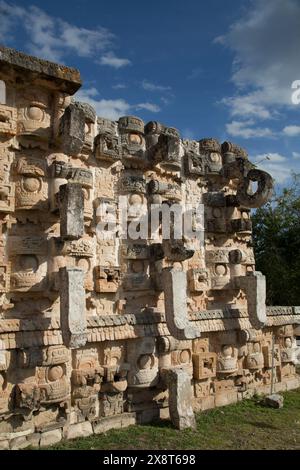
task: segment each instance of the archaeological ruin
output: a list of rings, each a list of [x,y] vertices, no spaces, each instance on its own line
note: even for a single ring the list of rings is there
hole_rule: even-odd
[[[299,332],[300,306],[265,307],[265,276],[256,270],[252,245],[250,211],[266,203],[272,194],[273,181],[270,175],[251,164],[245,150],[230,142],[220,143],[211,137],[195,141],[183,140],[176,129],[154,121],[145,124],[139,117],[123,116],[116,122],[98,116],[89,104],[78,102],[73,96],[82,84],[78,70],[35,58],[1,46],[0,51],[0,206],[1,228],[0,290],[1,295],[0,338],[0,450],[45,446],[67,439],[101,433],[109,429],[169,418],[178,429],[195,426],[194,412],[233,403],[258,393],[265,394],[297,388],[300,384],[296,369],[300,356],[296,341]],[[174,217],[169,219],[170,237],[163,237],[161,213],[156,233],[141,231],[141,237],[133,236],[148,223],[151,205],[159,209],[179,206],[184,209],[201,206],[204,212],[202,238],[184,233],[176,238]],[[125,226],[131,228],[125,237],[119,220],[124,214],[120,204],[127,206]],[[191,211],[192,226],[198,225],[197,215]]]

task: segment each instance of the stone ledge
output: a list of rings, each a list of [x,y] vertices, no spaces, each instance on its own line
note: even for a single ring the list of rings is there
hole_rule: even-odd
[[[124,413],[120,415],[109,416],[102,418],[98,421],[94,421],[92,424],[93,426],[93,430],[94,434],[100,434],[106,432],[111,429],[122,428],[132,425],[136,424],[136,414],[133,412],[129,413]]]
[[[58,64],[34,57],[4,46],[0,46],[0,64],[3,71],[4,71],[6,66],[8,70],[12,69],[19,73],[26,74],[31,75],[31,80],[33,80],[35,75],[40,79],[43,79],[49,81],[54,82],[56,88],[61,91],[66,93],[73,94],[80,88],[81,84],[80,72],[77,69]]]

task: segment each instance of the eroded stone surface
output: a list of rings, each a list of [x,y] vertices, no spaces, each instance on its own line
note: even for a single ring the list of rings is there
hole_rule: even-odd
[[[166,380],[168,384],[169,396],[169,408],[171,420],[175,427],[181,430],[188,428],[195,428],[196,424],[192,404],[192,394],[191,379],[188,373],[182,369],[179,368],[175,369],[171,369],[166,372]]]
[[[30,445],[49,445],[62,437],[73,438],[137,423],[149,422],[170,414],[176,427],[194,426],[193,409],[199,411],[225,405],[258,393],[268,394],[299,387],[300,383],[296,370],[300,356],[295,336],[299,335],[300,307],[265,307],[265,277],[256,271],[251,239],[250,208],[260,206],[271,196],[272,178],[249,163],[246,151],[235,144],[207,138],[196,141],[182,140],[176,129],[154,121],[145,124],[138,116],[123,116],[116,122],[98,116],[90,105],[78,102],[71,96],[81,84],[78,71],[0,47],[1,78],[6,88],[6,98],[0,109],[0,448],[24,448]],[[153,203],[163,210],[176,204],[185,210],[200,203],[204,206],[204,230],[202,242],[190,234],[177,237],[175,220],[169,220],[170,236],[166,239],[160,226],[160,212],[151,214],[158,223],[155,237],[141,230]],[[249,187],[251,181],[257,182],[257,190],[252,194]],[[126,225],[121,225],[124,206],[127,211]],[[191,226],[196,225],[197,217],[192,215]],[[127,226],[128,238],[121,236]],[[164,379],[167,370],[171,381]]]
[[[273,394],[265,397],[264,401],[265,405],[270,407],[278,409],[283,407],[283,404],[284,400],[282,395],[277,394]]]

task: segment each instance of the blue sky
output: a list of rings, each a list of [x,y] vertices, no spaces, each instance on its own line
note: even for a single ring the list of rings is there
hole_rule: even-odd
[[[272,174],[280,186],[288,183],[291,170],[300,172],[300,104],[292,104],[292,82],[300,79],[300,0],[185,0],[153,0],[149,2],[116,0],[112,2],[99,0],[6,1],[0,0],[0,40],[2,44],[48,59],[80,68],[84,86],[78,93],[78,98],[94,105],[98,115],[116,119],[121,115],[134,114],[147,121],[156,120],[179,129],[183,137],[199,140],[204,137],[217,137],[220,141],[231,140],[247,148],[251,159]]]

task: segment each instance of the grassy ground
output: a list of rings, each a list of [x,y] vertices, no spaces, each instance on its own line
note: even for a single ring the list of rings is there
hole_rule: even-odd
[[[50,448],[60,450],[90,449],[119,450],[130,449],[172,450],[195,449],[300,449],[300,389],[284,393],[284,407],[278,410],[264,407],[258,399],[247,400],[234,405],[210,410],[197,415],[197,431],[190,430],[180,431],[173,429],[170,423],[164,421],[156,424],[133,426],[120,430],[112,430],[104,434],[96,435],[71,441],[65,441]]]

